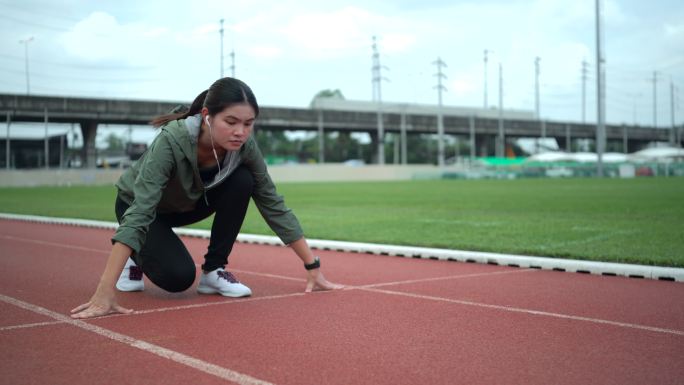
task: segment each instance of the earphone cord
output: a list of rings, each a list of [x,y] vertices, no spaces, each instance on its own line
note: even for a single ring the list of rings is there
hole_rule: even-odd
[[[221,171],[221,167],[214,144],[213,137],[212,129],[210,124],[207,124],[209,128],[210,133],[210,137],[212,146],[212,150],[218,167],[218,173],[220,176]]]

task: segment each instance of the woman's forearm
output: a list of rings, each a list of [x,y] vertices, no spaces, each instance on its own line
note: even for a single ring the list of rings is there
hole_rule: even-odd
[[[105,269],[100,280],[100,285],[103,288],[114,288],[120,274],[123,269],[128,258],[132,254],[132,249],[128,246],[119,242],[115,242],[109,255]]]

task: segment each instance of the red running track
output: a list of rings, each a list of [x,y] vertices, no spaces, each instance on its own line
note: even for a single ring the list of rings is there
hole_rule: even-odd
[[[169,295],[146,281],[146,292],[120,294],[120,303],[137,311],[131,315],[118,315],[83,321],[72,320],[66,316],[71,308],[86,301],[95,289],[109,250],[111,231],[76,227],[0,220],[0,384],[186,384],[249,383],[276,384],[587,384],[683,384],[684,378],[684,283],[521,269],[497,266],[319,251],[327,278],[350,286],[344,291],[303,294],[305,273],[297,257],[285,247],[236,244],[229,267],[255,292],[250,299],[234,299],[196,294],[195,290]],[[185,242],[193,255],[202,256],[207,240],[186,237]]]

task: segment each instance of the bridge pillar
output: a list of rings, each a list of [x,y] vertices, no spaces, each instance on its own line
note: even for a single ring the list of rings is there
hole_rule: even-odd
[[[97,121],[82,121],[80,124],[83,140],[83,147],[81,152],[82,164],[83,168],[96,168],[96,158],[97,154],[96,145]]]
[[[323,110],[318,110],[318,116],[317,123],[318,135],[319,151],[318,160],[319,164],[325,163],[325,144],[324,121]]]
[[[485,157],[494,155],[496,151],[495,147],[496,147],[495,143],[496,137],[491,135],[481,134],[474,136],[476,137],[475,141],[477,144],[477,152],[480,157]]]
[[[371,148],[373,149],[377,149],[379,148],[378,137],[379,137],[377,132],[370,131],[369,134],[371,141]],[[379,152],[380,151],[373,151],[371,157],[371,163],[376,164],[380,164],[378,156]],[[384,156],[384,152],[383,150],[383,154]]]

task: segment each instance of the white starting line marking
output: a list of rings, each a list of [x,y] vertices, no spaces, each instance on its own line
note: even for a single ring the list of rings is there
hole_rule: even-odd
[[[51,326],[60,324],[64,324],[64,322],[62,321],[49,321],[45,322],[41,322],[25,324],[15,325],[0,327],[0,331],[12,330],[28,328],[47,326]]]
[[[505,274],[530,272],[537,271],[536,269],[523,269],[519,270],[500,270],[488,273],[480,273],[439,277],[381,283],[357,286],[347,286],[346,290],[363,290],[372,292],[459,304],[463,305],[521,313],[580,321],[664,333],[684,336],[684,331],[600,319],[534,310],[500,305],[496,305],[417,294],[405,292],[377,289],[377,287],[444,280],[476,277]],[[186,305],[137,311],[131,314],[113,314],[105,317],[118,317],[195,308],[250,301],[286,298],[300,296],[306,294],[299,292],[287,294],[225,301]],[[1,236],[6,239],[90,251],[102,253],[108,253],[102,250],[92,249],[51,242],[46,242],[10,236]],[[301,282],[305,282],[305,279],[279,275],[238,270],[233,269],[237,272],[272,278]],[[15,327],[32,327],[19,325]]]
[[[412,293],[370,288],[359,287],[358,289],[373,292],[391,295],[408,297],[426,300],[437,301],[496,310],[534,315],[594,323],[634,329],[684,336],[684,331],[642,325],[601,319],[563,314],[499,305],[495,305],[476,302],[452,299],[441,297],[431,296]]]
[[[261,380],[190,356],[119,333],[79,320],[74,319],[38,306],[10,297],[0,294],[0,300],[7,303],[32,312],[49,317],[58,321],[130,346],[156,355],[174,362],[190,367],[226,380],[232,381],[239,384],[254,385],[271,385],[272,383]]]
[[[514,269],[510,268],[506,270],[498,270],[493,272],[483,273],[478,273],[459,275],[429,278],[417,279],[382,283],[374,284],[362,285],[354,288],[362,289],[371,288],[417,283],[433,282],[434,281],[459,279],[480,277],[497,275],[536,272],[536,269]]]

